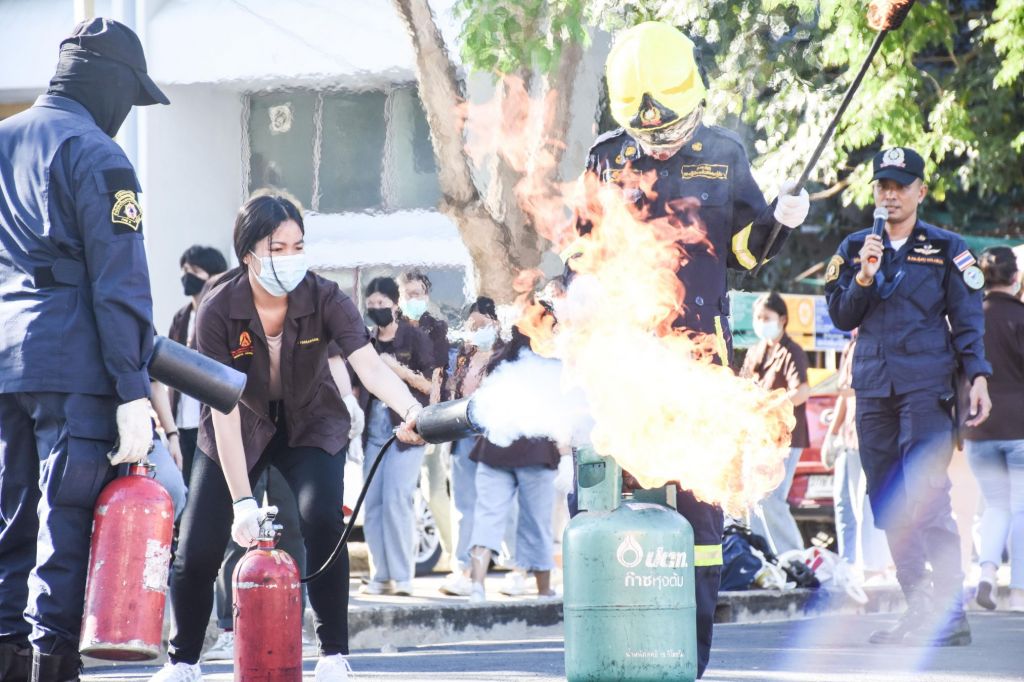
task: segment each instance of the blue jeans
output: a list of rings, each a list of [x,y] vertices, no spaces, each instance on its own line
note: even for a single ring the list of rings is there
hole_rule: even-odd
[[[365,500],[364,533],[370,554],[372,581],[383,582],[391,580],[402,582],[413,580],[415,571],[415,556],[414,551],[416,534],[414,508],[415,493],[418,485],[425,447],[419,446],[400,451],[395,443],[388,449],[367,491]],[[367,444],[365,449],[364,476],[368,473],[378,450],[393,433],[388,408],[378,400],[373,400],[367,418]]]
[[[453,531],[455,546],[452,568],[453,572],[469,570],[470,565],[469,551],[473,524],[473,513],[476,502],[476,487],[475,480],[477,463],[469,459],[470,453],[477,442],[477,436],[454,441],[451,448],[451,474],[452,502],[454,507],[453,522]]]
[[[480,546],[499,553],[508,522],[508,511],[514,499],[518,497],[519,509],[514,557],[516,566],[528,570],[545,571],[554,568],[552,529],[552,515],[554,500],[554,481],[557,471],[543,466],[529,466],[509,468],[492,467],[484,463],[478,463],[475,480],[477,495],[471,540],[471,546]]]
[[[834,499],[839,555],[850,563],[871,571],[882,571],[892,562],[884,534],[874,526],[874,518],[866,493],[866,483],[858,449],[842,447],[839,451],[834,470]]]
[[[985,505],[981,523],[980,563],[990,563],[998,567],[1001,563],[1003,551],[1009,536],[1011,573],[1010,584],[1013,588],[1024,589],[1024,440],[987,440],[983,441],[967,441],[965,447],[969,463],[978,483]]]
[[[159,438],[154,438],[154,448],[147,459],[155,466],[155,480],[162,485],[169,494],[171,498],[174,511],[174,520],[178,520],[183,512],[186,500],[187,489],[182,473],[174,462],[168,449]]]
[[[803,540],[788,503],[788,496],[799,460],[803,448],[791,448],[785,464],[785,475],[779,486],[760,503],[761,512],[752,514],[751,527],[754,532],[767,538],[774,546],[777,554],[804,548]]]

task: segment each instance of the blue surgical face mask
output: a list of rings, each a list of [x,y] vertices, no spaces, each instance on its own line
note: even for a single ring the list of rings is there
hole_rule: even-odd
[[[272,256],[258,257],[254,252],[252,255],[260,260],[260,271],[257,277],[259,284],[272,296],[285,296],[299,285],[307,273],[308,266],[305,252],[292,255],[271,257]]]
[[[420,298],[414,299],[407,299],[402,302],[401,307],[403,313],[410,319],[415,321],[420,319],[427,309],[428,303],[426,299]]]
[[[491,350],[497,338],[497,330],[492,326],[487,326],[470,333],[469,342],[479,350],[485,352]]]
[[[781,336],[781,327],[777,321],[769,321],[765,322],[755,318],[753,322],[753,329],[756,336],[760,339],[766,341],[774,341]]]

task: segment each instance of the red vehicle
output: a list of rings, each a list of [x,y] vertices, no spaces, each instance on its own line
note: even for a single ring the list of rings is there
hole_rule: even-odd
[[[833,492],[834,471],[821,462],[820,450],[837,399],[837,374],[833,375],[813,387],[807,405],[807,417],[810,446],[803,451],[789,492],[788,499],[793,515],[797,522],[807,546],[811,546],[812,539],[819,537],[818,545],[823,539],[835,551],[835,526]]]

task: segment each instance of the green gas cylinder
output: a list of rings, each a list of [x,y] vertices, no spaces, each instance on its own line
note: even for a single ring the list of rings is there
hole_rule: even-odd
[[[567,525],[563,541],[565,656],[565,669],[568,682],[614,681],[619,682],[694,681],[697,668],[693,530],[688,522],[674,508],[675,487],[636,492],[632,498],[622,499],[620,467],[610,458],[603,457],[588,449],[577,450],[580,513]]]

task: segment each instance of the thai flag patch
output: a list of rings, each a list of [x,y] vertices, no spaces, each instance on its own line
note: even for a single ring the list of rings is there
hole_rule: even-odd
[[[954,265],[962,272],[976,263],[976,260],[968,249],[953,258]]]

